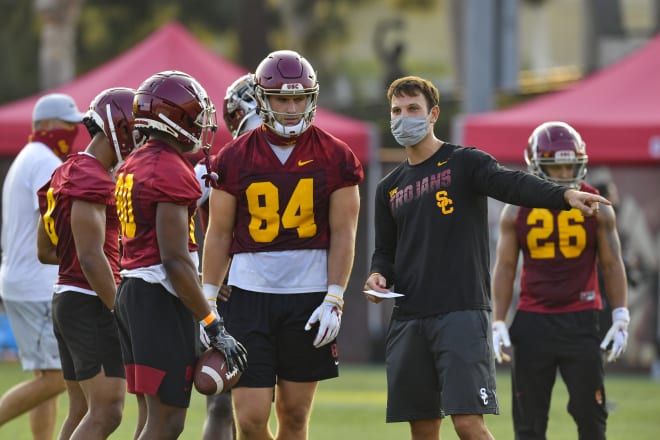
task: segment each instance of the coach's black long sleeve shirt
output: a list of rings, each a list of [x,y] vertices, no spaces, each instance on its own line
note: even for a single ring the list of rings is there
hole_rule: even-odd
[[[411,166],[405,161],[381,180],[376,191],[375,224],[375,249],[372,259],[371,272],[379,272],[405,296],[397,299],[393,317],[397,319],[414,319],[458,310],[479,309],[490,310],[490,275],[487,196],[514,205],[555,209],[571,209],[563,197],[566,188],[521,171],[515,171],[504,168],[491,156],[475,148],[467,148],[445,143],[435,154],[422,163]]]

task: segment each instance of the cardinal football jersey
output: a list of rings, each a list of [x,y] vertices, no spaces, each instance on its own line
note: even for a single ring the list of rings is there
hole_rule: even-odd
[[[601,299],[597,279],[596,263],[597,251],[597,220],[595,216],[585,218],[577,208],[565,211],[535,208],[533,209],[520,207],[516,221],[517,236],[523,253],[523,268],[521,274],[521,289],[518,309],[527,311],[543,313],[569,312],[601,308]],[[581,190],[596,193],[595,189],[583,183]]]
[[[358,159],[345,143],[315,126],[312,126],[297,138],[295,146],[284,164],[275,154],[262,132],[264,128],[254,130],[230,143],[214,157],[211,166],[220,176],[215,186],[235,196],[237,200],[237,214],[231,253],[256,252],[309,249],[327,249],[329,244],[329,226],[328,222],[330,194],[339,188],[359,184],[363,178],[363,169]]]
[[[122,269],[130,270],[161,264],[160,254],[156,234],[156,210],[158,203],[169,203],[187,206],[189,219],[189,241],[188,248],[191,253],[198,249],[194,235],[194,217],[197,201],[202,194],[191,163],[173,147],[157,141],[150,141],[132,153],[118,171],[115,194],[121,227],[123,251],[122,258]]]
[[[74,200],[106,205],[106,233],[104,245],[104,252],[110,264],[117,282],[119,282],[119,226],[114,195],[115,183],[111,175],[96,158],[86,153],[81,153],[69,157],[67,161],[54,171],[50,181],[38,191],[40,210],[46,231],[52,243],[56,246],[59,266],[58,286],[73,286],[86,291],[85,293],[93,293],[92,289],[85,277],[80,265],[71,228],[71,211]]]

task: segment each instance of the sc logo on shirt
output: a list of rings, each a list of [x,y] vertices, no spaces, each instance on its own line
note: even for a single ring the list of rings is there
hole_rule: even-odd
[[[435,196],[436,204],[440,209],[443,215],[447,215],[453,213],[454,209],[453,204],[453,200],[448,197],[448,193],[444,189],[436,192]]]

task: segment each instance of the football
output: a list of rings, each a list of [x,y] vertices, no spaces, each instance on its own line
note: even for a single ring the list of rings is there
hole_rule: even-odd
[[[224,391],[231,389],[237,382],[242,374],[236,367],[233,371],[228,371],[227,364],[223,353],[216,349],[211,347],[206,350],[198,359],[195,369],[193,378],[195,389],[202,394],[207,395],[216,395]]]

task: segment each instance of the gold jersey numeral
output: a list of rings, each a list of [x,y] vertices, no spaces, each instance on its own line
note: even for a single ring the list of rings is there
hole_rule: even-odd
[[[578,258],[586,247],[586,231],[584,227],[584,217],[578,209],[572,209],[568,211],[562,211],[558,214],[556,223],[558,243],[547,240],[555,230],[555,224],[552,213],[548,209],[536,208],[531,210],[527,218],[527,223],[531,228],[527,235],[527,245],[532,259],[547,259],[554,258],[558,249],[565,258]]]

